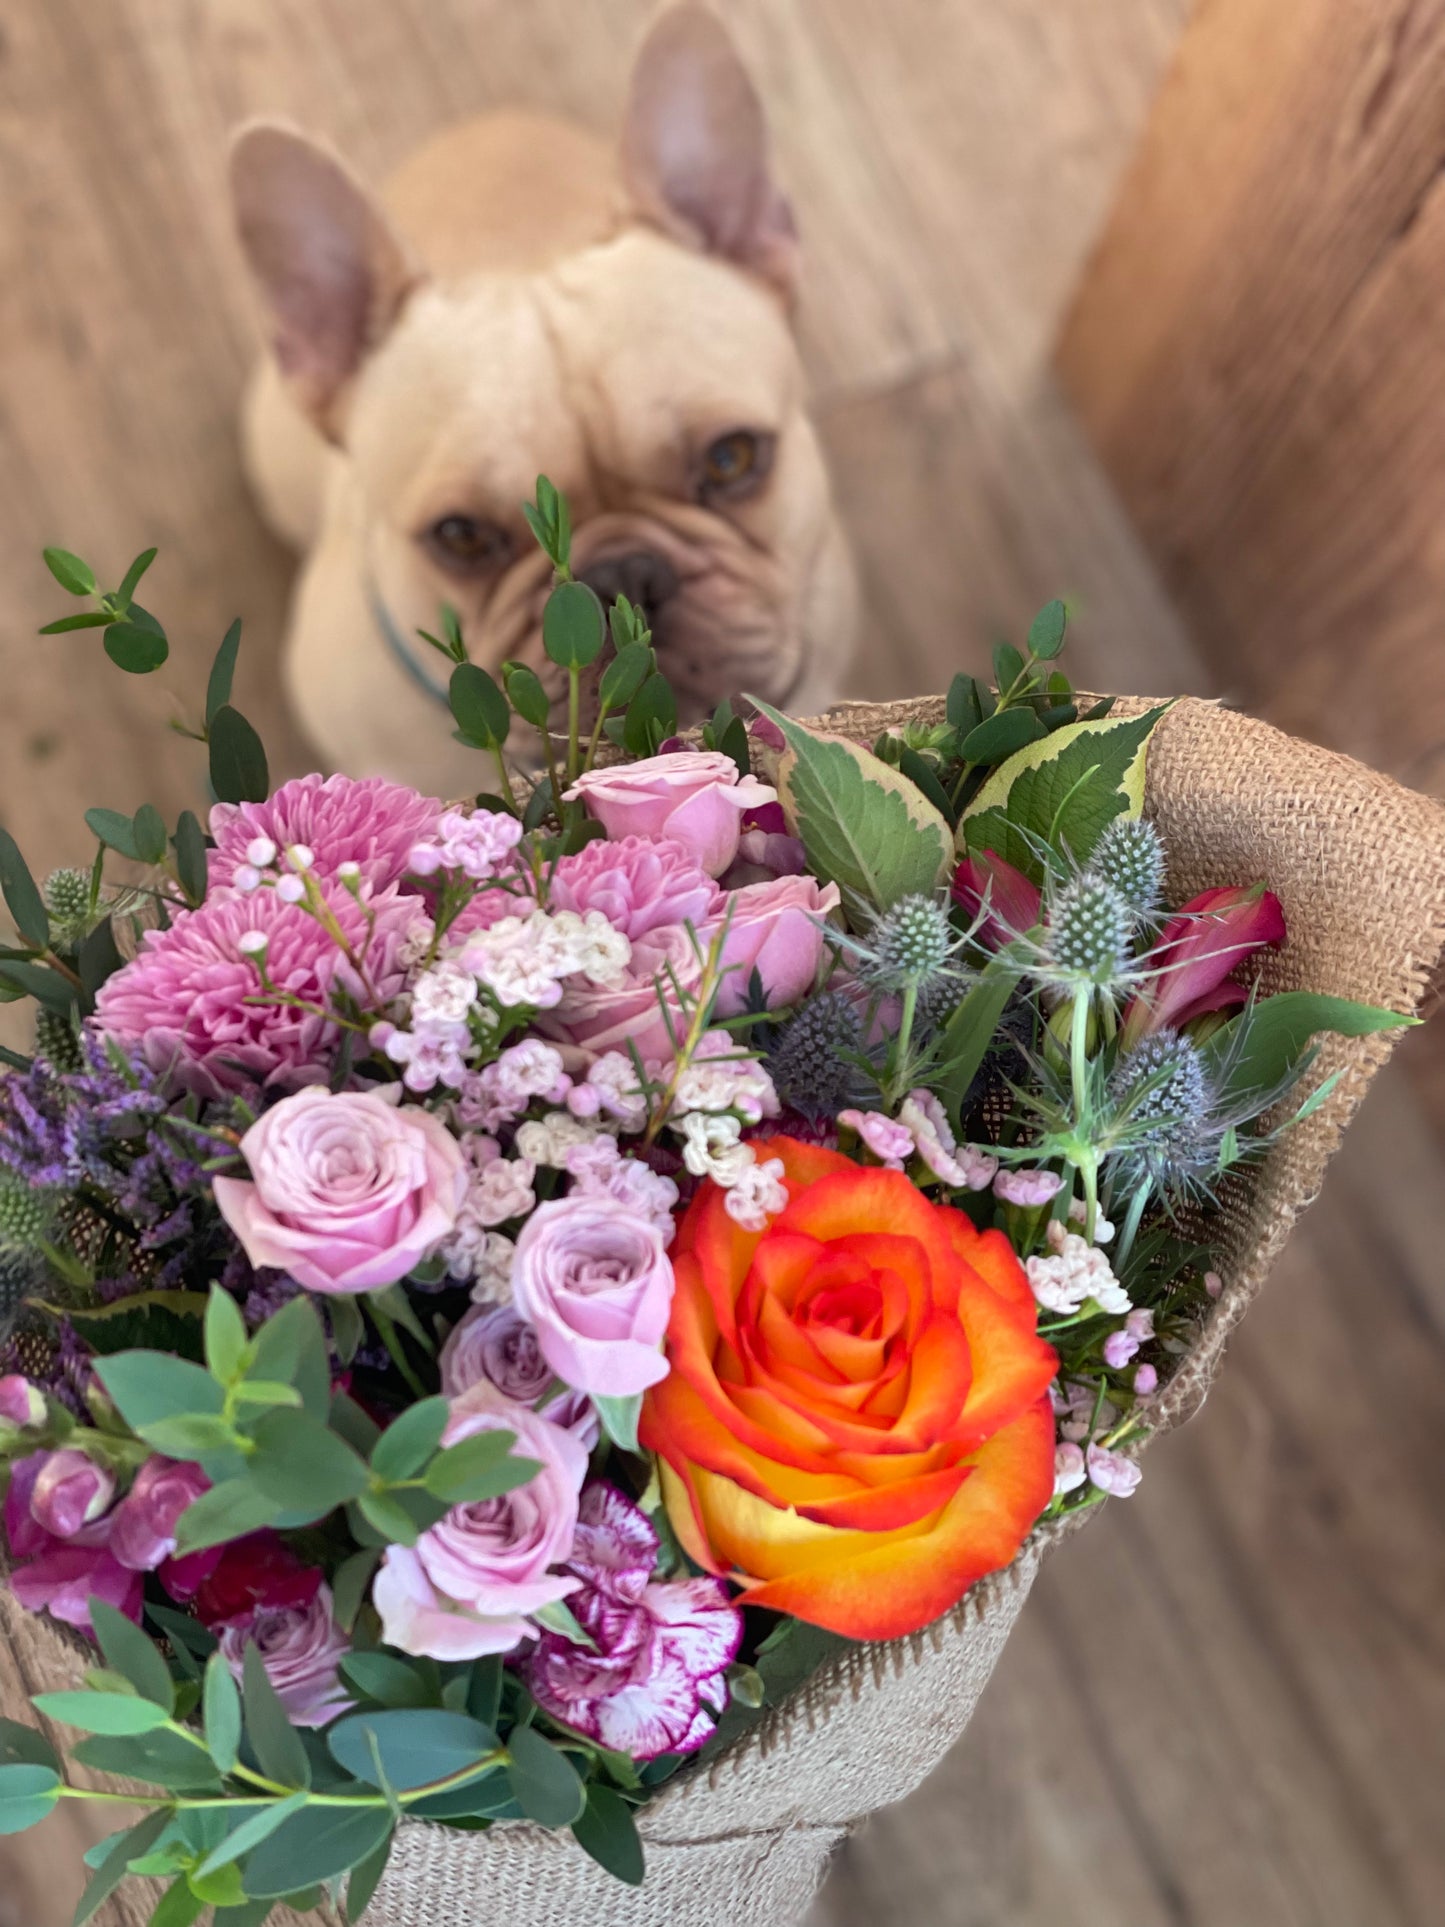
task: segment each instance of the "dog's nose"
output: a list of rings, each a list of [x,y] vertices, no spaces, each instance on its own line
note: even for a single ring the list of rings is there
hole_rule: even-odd
[[[679,588],[679,578],[671,563],[655,552],[640,550],[618,555],[601,557],[581,571],[581,577],[608,606],[621,595],[651,618]]]

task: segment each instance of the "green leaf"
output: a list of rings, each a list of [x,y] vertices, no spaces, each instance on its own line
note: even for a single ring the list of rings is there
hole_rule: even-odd
[[[638,1426],[643,1397],[639,1394],[628,1397],[602,1397],[594,1395],[593,1402],[598,1412],[603,1432],[619,1449],[634,1454],[639,1451]]]
[[[588,667],[600,654],[605,637],[606,625],[603,607],[594,590],[581,581],[565,581],[553,589],[544,607],[542,627],[543,646],[548,658],[560,667],[579,670]]]
[[[367,1491],[356,1501],[360,1512],[384,1544],[397,1543],[412,1547],[423,1530],[400,1495],[386,1492]]]
[[[655,669],[644,679],[628,706],[623,721],[622,742],[633,756],[645,757],[655,753],[658,745],[675,731],[677,722],[676,700],[668,680]]]
[[[204,1320],[204,1341],[206,1362],[211,1375],[228,1386],[242,1375],[249,1343],[249,1337],[245,1321],[235,1299],[218,1284],[212,1284]]]
[[[472,1503],[499,1496],[529,1482],[541,1468],[538,1461],[508,1456],[516,1435],[500,1430],[477,1433],[440,1452],[431,1462],[424,1475],[424,1488],[430,1496],[449,1505]]]
[[[378,1440],[370,1455],[371,1466],[378,1478],[388,1483],[410,1478],[422,1468],[437,1450],[450,1413],[450,1403],[445,1397],[437,1396],[422,1401],[411,1407],[390,1425]]]
[[[132,828],[137,854],[140,861],[152,867],[164,861],[167,845],[167,833],[165,823],[158,810],[150,804],[143,804],[133,817]]]
[[[488,749],[499,748],[506,742],[510,727],[510,712],[508,700],[491,675],[478,665],[463,661],[453,670],[448,687],[449,702],[453,715],[463,733],[479,746]]]
[[[381,1707],[399,1709],[424,1707],[433,1704],[433,1695],[428,1683],[416,1667],[403,1658],[384,1651],[349,1652],[339,1665],[344,1679],[361,1695]]]
[[[100,808],[86,810],[84,820],[90,829],[103,844],[131,860],[139,860],[139,852],[137,848],[131,819],[121,812]]]
[[[1064,602],[1055,599],[1044,606],[1034,618],[1028,634],[1028,647],[1034,657],[1043,660],[1056,659],[1063,649],[1067,620],[1067,612]]]
[[[603,671],[599,686],[599,700],[606,709],[614,709],[629,703],[638,692],[653,667],[653,652],[646,644],[628,643],[620,649]]]
[[[158,552],[155,547],[150,547],[135,557],[126,571],[115,597],[116,604],[128,607],[141,580],[155,559]]]
[[[584,1785],[568,1758],[532,1726],[514,1727],[508,1741],[509,1762],[508,1779],[516,1802],[528,1818],[546,1827],[571,1827],[582,1815],[585,1803]]]
[[[982,720],[983,714],[975,678],[959,672],[953,677],[946,697],[945,712],[948,725],[964,736]]]
[[[953,837],[945,817],[900,773],[844,737],[807,730],[764,703],[757,705],[783,732],[787,746],[778,762],[777,785],[790,828],[802,839],[812,873],[839,885],[851,918],[888,907],[902,896],[931,893],[950,868]]]
[[[0,1767],[0,1836],[22,1832],[44,1820],[53,1809],[59,1797],[60,1778],[53,1768],[32,1763],[17,1763]]]
[[[172,843],[176,853],[177,871],[181,885],[191,906],[196,907],[204,901],[208,885],[206,841],[205,835],[195,814],[188,810],[181,813]]]
[[[76,1763],[124,1778],[136,1779],[180,1791],[197,1791],[219,1788],[220,1780],[203,1744],[195,1743],[173,1730],[163,1728],[140,1736],[97,1736],[78,1743],[69,1751]]]
[[[376,1892],[386,1868],[392,1845],[392,1836],[388,1836],[370,1855],[354,1866],[348,1879],[345,1904],[345,1918],[351,1927],[360,1922]]]
[[[84,937],[77,953],[76,966],[87,998],[93,1001],[101,986],[124,962],[115,939],[112,921],[108,916]]]
[[[1312,1037],[1324,1031],[1353,1038],[1417,1024],[1417,1018],[1342,998],[1296,990],[1261,998],[1212,1035],[1202,1048],[1206,1062],[1228,1097],[1273,1090],[1290,1074]]]
[[[212,1757],[221,1772],[229,1773],[236,1765],[242,1729],[241,1700],[229,1664],[218,1650],[210,1655],[205,1668],[202,1708],[206,1742]]]
[[[191,1362],[148,1351],[132,1350],[114,1354],[96,1363],[95,1371],[126,1424],[138,1433],[155,1421],[191,1414],[219,1415],[225,1399],[221,1388],[205,1369]]]
[[[195,1500],[181,1516],[177,1528],[177,1547],[181,1554],[196,1552],[225,1543],[273,1524],[285,1510],[245,1479],[223,1480]]]
[[[402,1792],[425,1786],[465,1771],[498,1746],[494,1731],[467,1715],[439,1708],[370,1710],[340,1720],[326,1735],[327,1744],[336,1762],[355,1778],[369,1785],[379,1785],[376,1760],[391,1787]],[[372,1734],[377,1751],[374,1757],[368,1733]]]
[[[951,823],[954,817],[953,806],[933,766],[915,750],[905,744],[900,747],[898,766],[901,773],[919,789],[944,819]]]
[[[1005,641],[997,643],[993,652],[993,663],[995,683],[1000,693],[1009,690],[1024,673],[1025,665],[1024,658],[1014,646]]]
[[[218,800],[234,804],[265,801],[269,791],[269,776],[265,752],[258,734],[244,716],[228,704],[223,704],[209,721],[209,764],[211,783]]]
[[[642,1845],[630,1806],[617,1793],[597,1782],[587,1786],[585,1810],[572,1825],[572,1832],[578,1843],[604,1870],[630,1886],[642,1885],[645,1869]]]
[[[208,1903],[193,1893],[187,1881],[181,1878],[173,1883],[163,1896],[150,1917],[148,1927],[191,1927]]]
[[[365,1548],[349,1556],[333,1574],[332,1584],[334,1618],[344,1631],[351,1631],[381,1556],[379,1548]]]
[[[232,1863],[267,1838],[294,1813],[300,1811],[307,1803],[308,1791],[301,1789],[284,1798],[257,1807],[214,1848],[196,1871],[203,1877]]]
[[[161,1706],[168,1714],[174,1706],[174,1685],[166,1662],[156,1645],[130,1618],[102,1600],[93,1597],[89,1602],[91,1620],[97,1641],[109,1667],[128,1681],[143,1698]]]
[[[74,988],[68,981],[46,966],[21,962],[7,962],[0,966],[0,982],[16,996],[31,996],[53,1010],[68,1011],[76,1000]]]
[[[507,696],[512,708],[526,722],[538,729],[546,728],[550,714],[550,704],[544,687],[535,673],[524,665],[509,662],[503,665],[502,673]]]
[[[324,1329],[314,1304],[304,1295],[292,1301],[264,1323],[254,1337],[250,1376],[263,1381],[278,1381],[293,1384],[301,1393],[306,1410],[315,1418],[326,1418],[331,1400],[329,1355]]]
[[[45,1716],[87,1732],[105,1736],[132,1736],[146,1733],[166,1725],[170,1716],[169,1707],[163,1708],[139,1697],[86,1691],[58,1691],[35,1696],[33,1703]]]
[[[264,1927],[273,1910],[273,1901],[269,1898],[251,1900],[240,1906],[217,1908],[213,1914],[212,1927]],[[313,1896],[300,1896],[302,1906],[308,1911],[314,1899],[319,1904],[320,1894],[318,1889]]]
[[[238,617],[230,625],[217,651],[208,680],[205,703],[205,720],[208,731],[212,726],[219,711],[230,704],[233,681],[242,632],[242,621]]]
[[[1043,726],[1031,709],[1022,707],[1001,710],[980,723],[966,735],[960,747],[961,760],[971,764],[989,766],[1001,763],[1020,749],[1044,736]]]
[[[72,1927],[83,1927],[125,1877],[130,1862],[143,1857],[166,1830],[172,1817],[168,1809],[162,1808],[148,1814],[134,1826],[115,1835],[104,1843],[106,1850],[84,1892],[73,1916]]]
[[[69,551],[58,547],[46,547],[43,551],[43,559],[54,579],[69,593],[77,597],[96,594],[97,578],[89,565]]]
[[[311,1806],[289,1817],[253,1851],[247,1862],[244,1875],[247,1891],[256,1897],[288,1898],[301,1884],[329,1881],[374,1855],[390,1836],[394,1822],[385,1806],[348,1808]]]
[[[167,639],[153,629],[131,620],[121,620],[112,623],[105,629],[103,643],[106,653],[117,666],[128,674],[150,674],[164,664],[170,654]]]
[[[255,1451],[248,1460],[249,1475],[257,1489],[287,1512],[295,1523],[316,1521],[367,1489],[368,1473],[365,1463],[339,1436],[306,1412],[282,1407],[268,1411],[254,1428]]]
[[[310,1786],[310,1766],[302,1739],[292,1724],[266,1672],[262,1658],[254,1643],[247,1642],[243,1658],[243,1703],[246,1734],[264,1776],[286,1787]],[[302,1873],[290,1883],[292,1887],[320,1876]]]
[[[104,610],[60,618],[44,625],[36,632],[42,636],[74,632],[97,627],[107,627],[118,618]]]
[[[1147,747],[1151,734],[1170,705],[1165,704],[1132,718],[1107,718],[1068,724],[1016,753],[994,770],[964,810],[960,841],[971,851],[991,849],[1038,882],[1043,874],[1037,844],[1045,842],[1077,863],[1085,863],[1107,824],[1119,815],[1137,816],[1142,808]]]
[[[939,1038],[928,1081],[944,1105],[954,1126],[957,1130],[962,1105],[998,1031],[999,1022],[1018,981],[1018,972],[1011,957],[1011,946],[993,956],[950,1017]]]
[[[44,1735],[35,1728],[7,1718],[0,1718],[0,1767],[18,1764],[47,1766],[58,1774],[61,1766],[59,1757]]]
[[[41,894],[15,841],[8,831],[0,829],[0,888],[20,935],[37,948],[43,949],[49,945],[50,931],[49,918]]]

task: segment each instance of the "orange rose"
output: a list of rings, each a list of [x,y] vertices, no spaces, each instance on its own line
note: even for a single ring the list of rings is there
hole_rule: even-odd
[[[667,1343],[671,1374],[645,1396],[640,1437],[659,1457],[667,1512],[683,1546],[698,1564],[741,1582],[750,1601],[860,1639],[896,1637],[920,1628],[951,1608],[974,1581],[1011,1560],[1053,1492],[1054,1423],[1045,1391],[1058,1361],[1035,1331],[1036,1306],[1022,1269],[1001,1232],[978,1232],[960,1210],[930,1202],[901,1172],[860,1167],[838,1153],[775,1137],[765,1153],[783,1160],[789,1205],[762,1233],[744,1231],[727,1216],[721,1190],[707,1181],[684,1216],[672,1254],[676,1283]]]

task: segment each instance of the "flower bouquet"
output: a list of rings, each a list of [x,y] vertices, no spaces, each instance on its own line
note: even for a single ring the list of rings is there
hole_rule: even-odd
[[[794,1917],[847,1826],[918,1782],[962,1730],[1046,1548],[1139,1478],[1142,1446],[1189,1411],[1445,942],[1445,842],[1436,808],[1345,762],[1202,703],[1084,702],[1058,668],[1066,612],[1052,603],[985,684],[960,675],[944,701],[835,712],[821,727],[725,703],[685,742],[641,613],[572,579],[566,506],[543,480],[527,516],[555,571],[538,662],[487,675],[444,614],[452,716],[489,786],[458,807],[379,780],[309,777],[270,789],[263,747],[231,699],[240,630],[221,645],[198,726],[216,799],[208,818],[89,810],[95,861],[37,882],[0,832],[0,881],[17,936],[0,954],[0,995],[37,1001],[34,1056],[10,1052],[0,1094],[0,1253],[9,1323],[0,1389],[11,1651],[62,1745],[17,1719],[0,1722],[0,1831],[20,1831],[73,1799],[138,1805],[96,1848],[78,1918],[251,1927],[308,1913],[408,1926],[585,1907],[601,1922],[776,1922]],[[134,600],[147,556],[108,594],[78,557],[51,550],[49,564],[121,670],[149,674],[168,654],[162,626]]]

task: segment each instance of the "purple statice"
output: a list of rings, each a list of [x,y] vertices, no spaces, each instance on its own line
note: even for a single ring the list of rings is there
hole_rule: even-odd
[[[660,1539],[644,1513],[615,1487],[598,1481],[584,1489],[568,1570],[582,1582],[566,1603],[594,1644],[591,1651],[558,1633],[545,1631],[522,1667],[528,1687],[543,1710],[595,1742],[639,1760],[698,1750],[711,1734],[728,1695],[726,1673],[740,1645],[743,1622],[722,1581],[707,1577],[665,1581],[654,1578]]]

